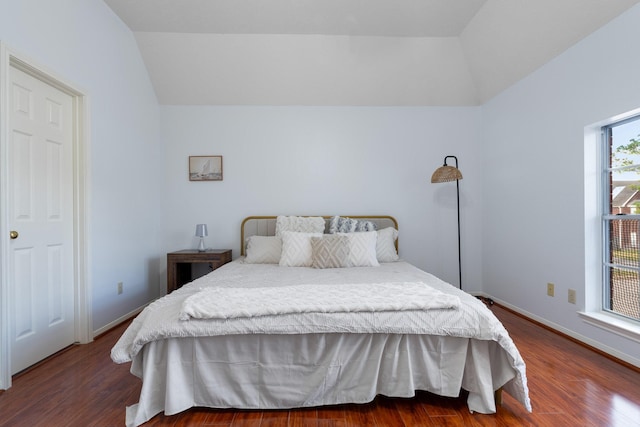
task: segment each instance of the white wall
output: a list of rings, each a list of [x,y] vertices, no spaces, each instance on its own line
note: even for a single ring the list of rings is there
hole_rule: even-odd
[[[0,39],[11,49],[32,59],[36,64],[54,72],[89,95],[90,109],[90,158],[88,182],[91,202],[89,211],[91,280],[93,288],[93,329],[98,329],[147,302],[158,294],[160,261],[164,256],[159,245],[161,189],[164,177],[164,153],[158,137],[158,108],[155,95],[132,33],[101,0],[0,0]],[[120,281],[124,282],[124,293],[118,297],[115,285]]]
[[[167,182],[163,208],[167,251],[196,246],[195,223],[207,223],[209,228],[208,247],[233,249],[235,258],[240,253],[240,222],[248,215],[309,214],[332,215],[390,214],[399,220],[401,257],[457,285],[458,281],[455,196],[455,183],[430,184],[431,173],[441,165],[445,155],[457,155],[465,178],[460,182],[463,228],[463,259],[466,278],[465,289],[481,290],[480,240],[481,212],[480,111],[478,107],[451,108],[415,107],[243,107],[162,106],[161,111],[161,132],[167,151]],[[223,182],[189,182],[187,172],[189,155],[224,155],[224,178]]]
[[[592,177],[595,167],[592,162],[585,166],[585,158],[593,159],[592,147],[585,148],[585,127],[633,109],[640,107],[640,58],[637,54],[637,42],[640,38],[640,5],[630,10],[483,106],[483,253],[484,289],[491,295],[562,329],[620,353],[638,359],[640,344],[583,323],[576,312],[585,308],[585,284],[598,281],[593,277],[599,270],[592,267],[594,241],[590,238],[598,233],[598,223],[593,206],[597,180]],[[568,288],[577,289],[578,305],[567,303]],[[556,298],[546,296],[546,282],[555,282]],[[585,190],[585,178],[591,185]]]

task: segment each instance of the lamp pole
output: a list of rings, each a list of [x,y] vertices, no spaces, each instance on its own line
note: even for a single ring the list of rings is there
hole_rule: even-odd
[[[456,179],[456,184],[457,206],[457,220],[458,242],[458,247],[459,269],[459,288],[462,289],[462,280],[461,257],[461,229],[460,212],[459,179]],[[455,166],[458,170],[458,160],[456,156],[446,156],[448,157],[452,157],[455,161]],[[446,162],[446,157],[445,158],[445,164]]]
[[[462,289],[462,274],[461,251],[461,231],[460,208],[459,180],[462,179],[462,175],[458,167],[458,160],[456,156],[450,155],[444,158],[444,164],[434,172],[431,178],[431,183],[436,183],[449,182],[455,180],[456,182],[457,221],[458,245],[459,282],[459,288]],[[447,165],[447,159],[453,159],[455,162],[455,167]]]

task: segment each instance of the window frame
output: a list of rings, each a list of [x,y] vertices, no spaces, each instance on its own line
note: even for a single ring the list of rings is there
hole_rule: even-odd
[[[640,163],[617,167],[613,167],[613,131],[616,127],[637,121],[640,126],[640,115],[635,115],[624,119],[612,122],[601,127],[601,146],[602,150],[601,179],[601,191],[600,202],[602,211],[601,220],[602,231],[601,246],[602,257],[601,262],[602,283],[601,290],[601,310],[605,313],[633,323],[640,326],[640,319],[628,316],[624,314],[613,310],[611,275],[611,269],[617,269],[631,271],[640,275],[640,258],[636,266],[615,263],[612,256],[611,233],[613,221],[629,221],[634,220],[640,224],[640,214],[631,213],[627,214],[618,214],[612,213],[613,207],[613,172],[636,168],[640,168]],[[640,226],[638,226],[637,234],[640,234]]]

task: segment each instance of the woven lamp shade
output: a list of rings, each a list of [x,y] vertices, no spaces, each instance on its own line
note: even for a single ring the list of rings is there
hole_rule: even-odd
[[[443,165],[436,170],[433,174],[431,178],[431,183],[440,183],[454,181],[462,179],[463,177],[459,169],[455,167],[447,165]]]

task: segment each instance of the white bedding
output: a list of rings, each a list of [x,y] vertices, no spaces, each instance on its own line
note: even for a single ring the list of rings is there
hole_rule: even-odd
[[[180,320],[201,319],[224,319],[300,313],[329,313],[372,312],[406,310],[457,309],[459,305],[459,298],[434,289],[422,283],[401,282],[403,283],[382,283],[322,285],[309,284],[286,286],[251,288],[233,288],[211,287],[204,289],[185,299],[179,316]],[[335,321],[340,323],[340,318],[336,317]]]
[[[133,361],[132,372],[144,380],[139,405],[128,408],[127,425],[138,425],[163,410],[169,415],[195,406],[251,408],[279,408],[369,401],[377,394],[410,397],[416,388],[448,396],[456,396],[461,387],[469,391],[468,405],[471,410],[486,413],[495,412],[494,391],[502,387],[531,411],[524,362],[505,329],[493,314],[479,300],[404,262],[384,263],[379,267],[328,269],[298,268],[264,264],[247,264],[237,260],[151,304],[133,322],[112,350],[112,359],[118,363]],[[211,287],[232,287],[255,288],[309,284],[330,288],[342,284],[378,284],[399,282],[425,283],[434,289],[457,298],[461,303],[459,309],[348,312],[338,313],[306,312],[231,318],[178,320],[185,299]],[[389,355],[390,341],[398,348]]]

